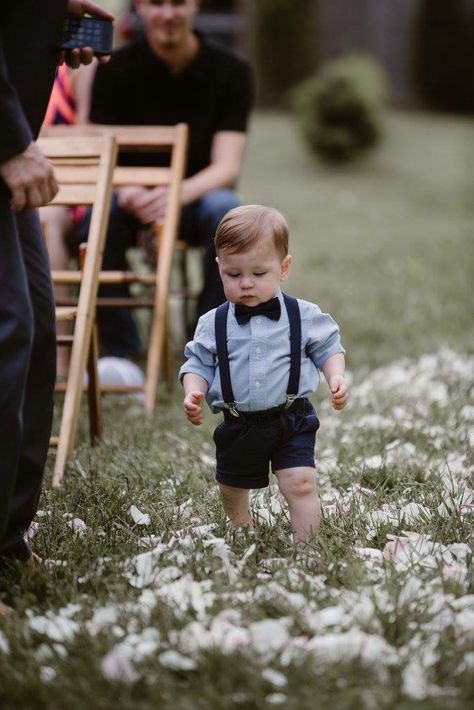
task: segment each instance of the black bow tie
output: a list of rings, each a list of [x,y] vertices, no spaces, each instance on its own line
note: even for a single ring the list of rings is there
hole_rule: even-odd
[[[258,315],[264,315],[273,320],[279,320],[281,313],[281,308],[279,299],[275,297],[270,300],[252,307],[237,303],[235,306],[235,317],[239,325],[243,325],[249,321],[251,317]]]

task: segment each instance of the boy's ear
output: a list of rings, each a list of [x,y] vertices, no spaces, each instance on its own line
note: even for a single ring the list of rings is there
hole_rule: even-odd
[[[284,259],[281,264],[281,268],[280,279],[281,281],[286,280],[287,277],[292,263],[292,257],[291,255],[287,255]]]
[[[216,263],[219,264],[219,259],[217,255],[215,258]]]

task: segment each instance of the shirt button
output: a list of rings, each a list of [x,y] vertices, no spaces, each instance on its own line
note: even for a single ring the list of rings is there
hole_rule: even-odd
[[[255,386],[258,390],[259,389],[261,385],[262,384],[258,381],[255,382]]]
[[[255,349],[255,353],[258,354],[262,353],[261,352],[261,348],[260,347],[256,347]]]
[[[259,324],[261,323],[261,318],[259,317],[256,319],[256,323]]]

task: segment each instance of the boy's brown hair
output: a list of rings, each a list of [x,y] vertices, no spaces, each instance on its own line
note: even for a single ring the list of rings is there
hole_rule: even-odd
[[[275,209],[259,205],[246,205],[231,209],[221,220],[217,229],[214,241],[216,252],[225,251],[232,253],[241,253],[247,251],[261,238],[267,236],[273,237],[274,244],[277,251],[284,260],[288,253],[288,225],[282,214]]]

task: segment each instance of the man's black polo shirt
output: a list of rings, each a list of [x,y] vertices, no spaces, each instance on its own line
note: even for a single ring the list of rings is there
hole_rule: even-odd
[[[248,117],[253,101],[252,80],[249,64],[226,48],[211,42],[199,35],[200,48],[197,56],[182,72],[175,74],[171,73],[169,66],[154,54],[145,39],[114,51],[109,63],[98,66],[93,88],[90,118],[92,122],[123,125],[173,125],[180,122],[186,122],[190,129],[187,176],[193,175],[209,165],[211,144],[214,134],[219,131],[246,131]],[[141,160],[141,164],[156,165],[160,163],[159,154],[150,155]]]

